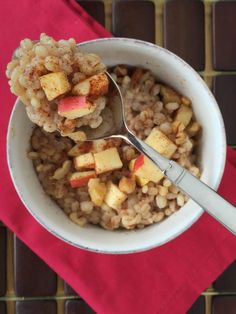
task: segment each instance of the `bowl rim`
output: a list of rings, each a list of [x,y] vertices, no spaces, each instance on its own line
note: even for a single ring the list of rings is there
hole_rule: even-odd
[[[108,250],[97,249],[95,244],[94,248],[93,246],[88,247],[81,244],[75,243],[66,238],[59,233],[58,233],[56,228],[54,229],[50,228],[31,208],[21,193],[19,188],[15,181],[14,171],[12,165],[10,143],[12,120],[16,109],[19,103],[19,98],[17,98],[11,113],[8,125],[7,136],[7,160],[8,166],[10,173],[11,178],[15,188],[22,202],[28,211],[45,229],[58,238],[71,245],[78,248],[92,252],[110,254],[122,254],[137,253],[152,249],[159,246],[163,245],[176,238],[184,232],[194,224],[200,217],[203,214],[204,210],[199,207],[199,211],[195,218],[190,221],[186,225],[170,235],[164,241],[154,244],[143,246],[138,249],[112,250]],[[78,47],[86,46],[88,44],[100,42],[99,43],[110,41],[111,42],[118,42],[120,41],[139,46],[147,46],[161,51],[173,58],[174,57],[177,61],[183,65],[199,80],[198,73],[187,63],[182,59],[173,53],[166,49],[157,45],[141,40],[131,38],[116,37],[102,38],[90,40],[83,42],[77,44]],[[220,169],[218,172],[213,189],[217,189],[221,181],[224,171],[225,164],[226,158],[226,136],[224,124],[222,116],[218,105],[212,93],[204,81],[201,78],[201,86],[207,93],[210,98],[213,105],[216,113],[218,117],[221,129],[222,135],[222,141],[221,148],[223,153],[221,159]]]

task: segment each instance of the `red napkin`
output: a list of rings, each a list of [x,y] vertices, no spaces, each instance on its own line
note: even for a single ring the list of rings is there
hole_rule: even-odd
[[[37,39],[42,31],[58,39],[73,37],[79,42],[100,37],[112,36],[81,9],[74,1],[50,0],[33,1],[27,0],[10,0],[1,2],[0,18],[1,24],[0,40],[1,44],[0,76],[1,88],[0,99],[1,107],[0,150],[1,178],[0,201],[0,218],[6,225],[84,298],[96,312],[104,314],[135,313],[163,314],[168,313],[185,313],[198,296],[236,257],[236,238],[210,217],[206,213],[187,231],[176,239],[161,247],[142,253],[122,256],[99,254],[83,251],[67,244],[56,238],[37,223],[24,207],[16,194],[9,176],[6,160],[6,134],[9,117],[15,98],[10,93],[4,71],[13,51],[18,45],[21,39],[27,37]],[[219,192],[232,202],[236,203],[235,189],[236,183],[236,152],[228,148],[226,169]]]

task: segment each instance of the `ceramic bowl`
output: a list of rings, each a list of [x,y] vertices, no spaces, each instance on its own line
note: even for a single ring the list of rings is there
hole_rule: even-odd
[[[115,231],[108,231],[96,226],[90,225],[82,228],[70,221],[60,208],[44,192],[34,170],[31,160],[27,159],[26,152],[29,147],[29,141],[34,126],[27,117],[24,106],[18,99],[13,109],[9,125],[7,143],[8,164],[15,187],[23,203],[36,220],[57,237],[77,247],[98,252],[115,253],[127,253],[146,250],[163,244],[175,238],[191,226],[201,215],[203,211],[197,204],[190,200],[178,211],[160,223],[156,223],[143,229],[130,231],[121,230]],[[179,92],[191,99],[196,119],[202,126],[202,135],[199,153],[199,161],[202,171],[201,180],[216,190],[218,186],[224,170],[226,151],[225,129],[219,108],[212,94],[200,76],[187,64],[181,59],[172,53],[156,45],[134,39],[118,38],[107,38],[80,43],[81,50],[95,53],[101,56],[103,61],[108,67],[120,64],[142,67],[151,70],[155,75],[157,79],[171,86]]]

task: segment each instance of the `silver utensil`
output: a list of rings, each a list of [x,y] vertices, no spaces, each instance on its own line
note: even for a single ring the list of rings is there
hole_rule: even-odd
[[[166,158],[161,155],[155,150],[144,142],[136,137],[129,129],[125,121],[124,106],[122,94],[118,86],[110,74],[107,72],[110,84],[110,93],[112,100],[110,103],[110,107],[105,109],[102,114],[104,122],[96,129],[92,129],[88,127],[79,128],[86,133],[88,140],[94,140],[108,138],[121,138],[132,145],[156,164],[167,178],[175,185],[192,199],[206,211],[222,224],[236,236],[236,208],[223,198],[207,185],[197,178],[184,168],[174,161]]]

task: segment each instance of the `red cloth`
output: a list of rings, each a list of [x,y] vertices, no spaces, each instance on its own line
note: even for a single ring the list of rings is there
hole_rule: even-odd
[[[73,37],[79,42],[90,39],[110,36],[110,34],[85,13],[81,8],[74,3],[60,0],[41,1],[19,0],[1,1],[0,19],[1,23],[0,40],[1,44],[0,75],[1,88],[0,97],[1,108],[0,121],[0,150],[1,178],[0,201],[0,219],[22,240],[68,283],[99,313],[106,314],[133,313],[137,314],[148,313],[171,313],[184,314],[198,296],[236,257],[236,238],[210,217],[206,213],[187,231],[176,239],[161,247],[146,252],[130,255],[104,255],[83,251],[67,244],[56,238],[37,223],[24,207],[18,197],[11,182],[6,161],[6,134],[9,117],[15,98],[10,93],[4,71],[13,51],[18,45],[21,39],[27,37],[37,39],[42,31],[58,39]],[[219,191],[231,202],[236,203],[235,189],[236,183],[236,153],[228,148],[227,157],[227,163],[223,180]]]

